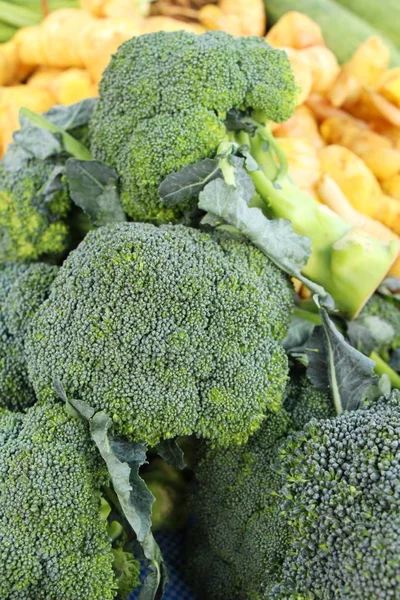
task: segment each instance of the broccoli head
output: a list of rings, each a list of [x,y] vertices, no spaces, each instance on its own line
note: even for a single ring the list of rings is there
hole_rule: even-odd
[[[38,307],[46,297],[51,284],[57,274],[58,268],[54,266],[38,263],[27,265],[15,263],[5,263],[0,265],[0,406],[5,406],[12,410],[19,410],[34,403],[35,398],[33,389],[29,381],[25,357],[24,344],[25,334],[30,325],[31,320]]]
[[[105,519],[101,515],[101,486],[109,483],[105,466],[91,442],[85,425],[78,419],[68,416],[61,405],[41,406],[37,404],[25,413],[0,413],[0,597],[9,600],[75,600],[79,598],[87,600],[115,600],[118,584],[113,568],[114,557]]]
[[[279,411],[287,375],[287,359],[280,342],[286,334],[292,303],[292,292],[289,280],[275,265],[250,243],[222,232],[211,234],[182,226],[124,223],[105,226],[89,233],[77,249],[71,253],[60,269],[49,296],[36,313],[26,343],[30,376],[39,399],[48,401],[54,394],[53,381],[59,379],[69,397],[85,401],[97,409],[103,409],[113,418],[116,433],[153,445],[164,439],[193,433],[221,445],[244,442],[259,426],[266,410]]]
[[[385,321],[393,330],[393,335],[389,341],[386,340],[376,347],[374,349],[388,358],[389,353],[400,348],[400,311],[399,304],[393,299],[391,297],[374,294],[367,303],[360,316],[361,318],[370,317],[377,317],[381,320]]]
[[[158,187],[167,175],[202,159],[215,156],[219,144],[227,135],[225,120],[230,109],[259,109],[270,119],[277,122],[285,121],[292,114],[296,102],[297,90],[287,56],[283,51],[273,49],[260,37],[235,38],[223,32],[209,32],[199,36],[183,31],[169,33],[159,32],[133,38],[120,46],[103,75],[100,85],[100,98],[90,124],[91,151],[96,159],[103,160],[117,169],[122,181],[122,203],[127,214],[135,220],[163,222],[179,219],[186,204],[166,208],[159,200]]]
[[[32,158],[23,168],[15,171],[7,169],[0,165],[0,261],[29,261],[36,260],[44,255],[59,256],[68,248],[68,227],[66,220],[70,207],[70,201],[66,187],[62,186],[49,195],[45,191],[45,186],[57,165],[55,161],[49,159],[45,161]]]
[[[190,536],[189,572],[195,587],[202,599],[213,600],[261,600],[265,589],[270,587],[280,575],[281,566],[289,546],[289,527],[280,510],[282,480],[280,456],[281,448],[290,432],[298,425],[302,426],[304,419],[330,415],[332,410],[329,398],[314,388],[305,376],[299,375],[290,383],[286,392],[285,406],[293,412],[283,411],[266,421],[245,446],[220,450],[199,449],[200,458],[195,470],[197,481],[192,500],[192,509],[195,516],[195,524]]]
[[[310,422],[302,433],[289,440],[283,453],[282,466],[285,483],[282,493],[285,501],[282,507],[289,526],[290,545],[283,564],[280,583],[265,597],[283,600],[305,598],[360,600],[398,598],[400,579],[400,396],[396,390],[388,397],[383,397],[368,409],[344,413],[335,419]]]

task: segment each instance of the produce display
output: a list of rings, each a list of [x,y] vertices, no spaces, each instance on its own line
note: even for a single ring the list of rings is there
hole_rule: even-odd
[[[396,3],[389,18],[382,5],[375,11],[357,0],[253,1],[155,0],[66,0],[29,2],[0,2],[0,230],[0,600],[362,600],[398,598],[400,586],[400,79]]]

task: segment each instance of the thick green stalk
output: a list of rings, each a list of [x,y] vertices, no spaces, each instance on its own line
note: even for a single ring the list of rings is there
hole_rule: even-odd
[[[375,372],[379,375],[385,374],[389,377],[391,384],[394,388],[400,389],[400,375],[393,370],[376,352],[372,352],[369,357],[372,360],[376,363]]]

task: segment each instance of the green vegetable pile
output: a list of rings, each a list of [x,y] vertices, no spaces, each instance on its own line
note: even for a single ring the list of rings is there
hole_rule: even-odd
[[[297,90],[287,56],[257,38],[234,38],[218,31],[197,36],[179,31],[137,37],[122,45],[103,74],[99,99],[52,109],[43,115],[21,110],[21,126],[0,165],[0,600],[126,600],[134,590],[140,600],[162,599],[169,574],[154,533],[184,531],[187,538],[185,577],[201,600],[362,600],[397,598],[400,576],[400,281],[385,276],[400,250],[362,235],[299,190],[288,176],[286,158],[272,134],[270,123],[288,120],[296,105]],[[303,301],[294,291],[293,277],[309,287],[313,300]]]

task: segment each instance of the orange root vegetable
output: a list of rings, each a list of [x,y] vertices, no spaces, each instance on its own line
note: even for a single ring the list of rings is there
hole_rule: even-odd
[[[284,49],[288,56],[294,75],[296,83],[300,89],[300,92],[297,99],[297,107],[303,104],[309,96],[313,86],[313,75],[312,70],[306,59],[301,56],[298,50],[290,48],[284,48]]]
[[[393,148],[381,148],[377,147],[361,152],[359,155],[374,174],[379,180],[387,180],[397,175],[400,171],[400,151]],[[394,195],[389,192],[389,195]]]
[[[235,36],[248,35],[263,36],[266,28],[266,20],[264,6],[262,0],[220,0],[218,5],[207,4],[200,8],[198,15],[199,20],[207,29],[218,30],[223,30]]]
[[[340,188],[351,204],[358,212],[378,220],[396,233],[400,233],[400,203],[395,199],[383,194],[378,182],[374,175],[363,161],[348,149],[337,145],[329,145],[319,151],[322,172],[329,175]]]
[[[312,90],[315,93],[325,94],[333,84],[337,77],[340,71],[339,65],[335,56],[328,48],[320,46],[315,46],[306,49],[298,50],[298,54],[307,64],[311,71],[313,81]]]
[[[377,110],[380,115],[390,123],[396,127],[400,127],[400,108],[399,108],[382,95],[378,93],[371,89],[364,90],[369,98],[372,104]]]
[[[292,117],[284,123],[278,125],[274,130],[274,136],[280,138],[280,137],[297,138],[304,138],[311,142],[315,148],[320,148],[324,145],[324,141],[319,132],[317,122],[311,110],[307,106],[303,105],[297,107]]]
[[[88,12],[77,9],[59,9],[49,14],[40,25],[21,29],[15,37],[21,62],[28,64],[57,67],[63,68],[74,67],[82,68],[84,66],[79,51],[79,46],[76,42],[84,27],[94,19]]]
[[[310,108],[317,119],[321,121],[331,117],[336,117],[340,119],[349,119],[353,118],[346,112],[340,108],[336,108],[331,105],[329,101],[319,94],[311,94],[306,101],[306,105]]]
[[[290,47],[296,49],[308,48],[314,46],[326,46],[319,25],[303,13],[295,11],[290,11],[283,15],[275,25],[271,28],[265,39],[274,47]]]
[[[370,151],[385,148],[392,148],[392,143],[387,138],[371,131],[367,124],[348,117],[343,119],[335,117],[331,117],[321,122],[320,131],[324,139],[327,144],[338,144],[347,148],[359,156],[361,156]]]
[[[318,185],[318,192],[324,203],[347,223],[353,227],[362,229],[376,239],[385,243],[389,243],[393,240],[400,241],[400,237],[390,229],[378,221],[355,210],[337,183],[328,175],[324,175],[321,179]],[[396,276],[400,275],[400,257],[399,255],[388,273]]]
[[[11,41],[0,45],[0,85],[2,86],[11,84],[12,82],[16,80],[18,71],[20,64],[18,54],[17,47],[14,41]]]
[[[135,36],[140,35],[139,23],[135,20],[124,18],[110,18],[94,20],[87,24],[78,38],[77,43],[81,60],[90,74],[94,82],[99,82],[103,72],[109,62],[112,55],[123,42]]]
[[[388,195],[394,199],[399,203],[400,199],[400,174],[397,174],[381,182],[381,186],[384,192]]]
[[[361,85],[353,75],[342,69],[339,74],[336,80],[326,95],[333,107],[340,107],[349,102],[353,104],[358,101],[361,93]]]
[[[55,98],[57,103],[63,105],[69,105],[78,102],[91,96],[92,90],[92,82],[89,73],[83,69],[71,68],[62,72],[51,80],[49,84],[49,90]]]
[[[369,86],[373,85],[387,69],[390,61],[390,51],[379,36],[372,36],[362,43],[353,55],[351,59],[342,67],[345,72],[350,74],[361,84]]]
[[[306,190],[313,187],[319,179],[321,174],[320,167],[320,161],[318,157],[317,151],[311,141],[304,138],[289,138],[279,137],[279,144],[285,154],[288,161],[289,169],[289,174],[293,180],[301,189]]]
[[[400,68],[394,68],[386,71],[376,83],[374,87],[375,90],[386,98],[390,102],[394,104],[398,107],[400,107]]]

